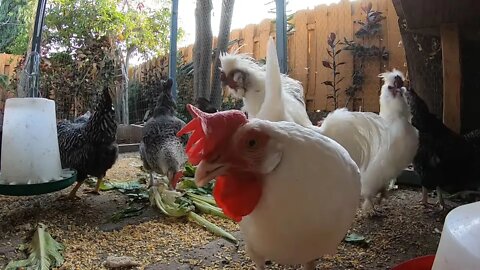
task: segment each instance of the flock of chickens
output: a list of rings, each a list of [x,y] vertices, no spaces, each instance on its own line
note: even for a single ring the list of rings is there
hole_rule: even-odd
[[[362,197],[362,211],[369,215],[376,211],[374,206],[387,196],[390,182],[412,163],[416,172],[420,175],[423,188],[423,203],[427,204],[428,189],[437,189],[440,202],[443,207],[442,191],[453,193],[466,190],[479,190],[480,184],[480,130],[460,136],[449,129],[429,111],[425,103],[413,90],[405,87],[403,74],[396,70],[380,74],[384,82],[380,97],[380,113],[352,112],[344,108],[331,112],[319,126],[313,125],[306,114],[303,89],[299,82],[285,75],[280,74],[274,42],[270,39],[267,48],[267,60],[264,66],[259,65],[252,59],[242,54],[225,54],[221,55],[222,85],[234,96],[244,100],[242,111],[233,110],[218,112],[203,97],[197,100],[197,106],[186,105],[194,120],[187,124],[176,117],[176,104],[171,94],[172,79],[163,82],[157,103],[150,118],[145,124],[139,151],[145,169],[168,176],[172,189],[183,175],[182,170],[187,160],[197,166],[195,178],[198,187],[216,179],[214,197],[224,213],[239,223],[245,240],[247,252],[260,270],[267,259],[283,264],[303,264],[306,269],[314,269],[314,261],[323,255],[335,253],[338,245],[350,228]],[[98,193],[102,179],[118,158],[116,139],[117,124],[111,96],[105,87],[93,114],[89,112],[72,121],[63,120],[57,124],[62,166],[78,170],[77,183],[67,198],[74,198],[79,187],[88,175],[99,178],[94,192]],[[149,185],[156,185],[151,172]]]

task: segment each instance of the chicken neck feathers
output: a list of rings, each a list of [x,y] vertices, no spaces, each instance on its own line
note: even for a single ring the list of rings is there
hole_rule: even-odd
[[[358,168],[343,147],[334,141],[314,131],[290,122],[272,122],[253,119],[247,126],[260,129],[267,133],[282,151],[282,159],[275,169],[264,176],[263,183],[263,194],[254,211],[240,222],[240,226],[250,250],[265,259],[270,259],[283,264],[295,264],[304,263],[326,254],[334,253],[338,245],[351,225],[357,209],[360,195],[360,182]],[[296,200],[293,205],[288,197]],[[305,158],[312,162],[305,163]]]

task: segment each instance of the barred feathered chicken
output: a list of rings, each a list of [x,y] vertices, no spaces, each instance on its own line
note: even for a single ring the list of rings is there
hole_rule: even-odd
[[[197,98],[196,103],[197,107],[204,112],[210,113],[214,113],[218,111],[211,103],[208,99],[202,97],[198,97],[200,98]]]
[[[304,98],[303,88],[300,82],[289,77],[283,74],[274,75],[280,77],[274,80],[266,80],[266,68],[256,63],[255,60],[244,54],[229,54],[227,53],[220,56],[222,73],[221,76],[222,86],[227,87],[231,95],[237,98],[242,98],[244,105],[243,110],[248,113],[248,118],[254,118],[267,119],[273,121],[279,121],[281,120],[294,122],[303,126],[310,126],[312,124],[306,112]],[[268,99],[265,89],[267,83],[276,83],[281,90],[283,94],[282,99],[272,101]],[[275,43],[271,37],[269,43]],[[274,110],[269,110],[272,106]],[[279,114],[275,113],[282,112]]]
[[[108,170],[113,166],[117,159],[118,155],[118,146],[116,142],[117,123],[111,97],[106,86],[103,90],[100,100],[93,114],[89,112],[79,117],[72,122],[67,120],[60,121],[57,125],[57,129],[61,162],[63,168],[72,168],[77,170],[77,184],[66,198],[75,198],[77,191],[88,175],[93,176],[98,178],[96,186],[92,192],[98,194],[102,180]]]
[[[419,147],[416,155],[413,161],[414,169],[419,175],[421,179],[422,191],[422,203],[428,206],[428,189],[433,189],[437,188],[438,197],[440,205],[443,209],[445,205],[442,195],[442,191],[453,193],[465,190],[477,190],[480,186],[480,153],[479,148],[480,134],[480,130],[476,130],[462,136],[454,132],[444,125],[440,119],[430,112],[426,104],[411,87],[407,92],[407,98],[412,115],[412,124],[419,130]]]
[[[172,186],[175,187],[177,182],[183,175],[182,170],[187,159],[184,148],[184,144],[186,143],[187,137],[177,138],[176,134],[186,123],[175,116],[176,110],[176,104],[171,94],[172,80],[169,79],[162,83],[162,87],[156,106],[153,111],[152,116],[146,123],[143,129],[143,135],[139,149],[144,168],[150,172],[150,186],[154,185],[153,172],[166,175]]]

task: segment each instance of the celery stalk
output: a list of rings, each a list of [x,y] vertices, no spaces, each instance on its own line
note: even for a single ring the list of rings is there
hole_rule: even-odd
[[[195,222],[201,226],[205,227],[206,229],[214,234],[224,238],[229,241],[235,244],[239,243],[238,242],[236,238],[231,234],[214,224],[210,222],[201,216],[192,211],[187,214],[189,220],[191,220]]]

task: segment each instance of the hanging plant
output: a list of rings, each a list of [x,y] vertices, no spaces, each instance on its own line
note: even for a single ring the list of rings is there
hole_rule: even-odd
[[[381,22],[386,18],[381,11],[373,10],[371,1],[368,4],[361,7],[361,8],[365,14],[364,20],[353,21],[353,22],[361,27],[355,32],[355,37],[361,39],[361,43],[358,43],[352,40],[347,40],[345,37],[342,43],[344,45],[343,49],[352,52],[353,58],[352,85],[345,89],[345,93],[347,97],[345,107],[349,106],[350,102],[353,102],[353,107],[355,110],[355,101],[362,98],[358,98],[358,93],[362,91],[365,78],[365,60],[377,57],[380,61],[384,61],[388,60],[389,54],[385,47],[380,47],[373,45],[371,46],[365,45],[366,41],[376,37],[381,40],[382,27]]]
[[[327,39],[328,48],[327,46],[327,52],[331,59],[322,61],[322,65],[326,68],[331,69],[333,79],[322,82],[331,89],[331,93],[327,95],[327,99],[333,99],[334,109],[338,109],[338,96],[340,88],[338,88],[338,84],[344,79],[344,77],[338,78],[340,74],[338,70],[339,66],[344,65],[346,62],[338,62],[337,58],[340,53],[343,49],[338,49],[337,46],[340,42],[339,40],[336,40],[336,34],[331,32]]]

